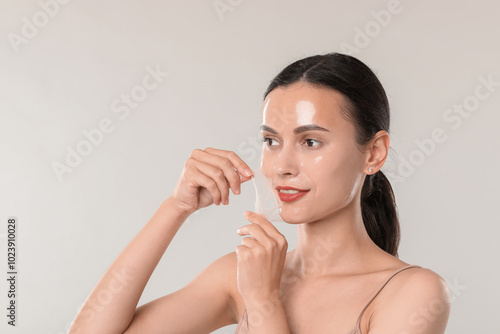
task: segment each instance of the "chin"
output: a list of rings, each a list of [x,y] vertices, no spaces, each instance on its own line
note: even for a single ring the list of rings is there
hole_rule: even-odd
[[[280,213],[280,217],[284,220],[283,221],[289,224],[294,224],[292,225],[307,223],[310,219],[305,208],[294,208],[284,209],[282,206],[282,209]]]

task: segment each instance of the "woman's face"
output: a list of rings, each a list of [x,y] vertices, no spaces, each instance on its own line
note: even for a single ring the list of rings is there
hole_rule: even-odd
[[[265,138],[261,159],[261,168],[266,177],[272,180],[273,190],[279,204],[281,217],[288,223],[303,223],[315,221],[333,214],[350,204],[359,194],[363,185],[366,154],[360,151],[355,142],[355,132],[353,124],[340,116],[340,108],[345,105],[345,98],[341,93],[329,88],[298,82],[286,87],[279,87],[270,92],[264,102],[262,117],[261,136]],[[304,195],[294,199],[292,194],[280,194],[275,187],[288,186],[308,191],[297,193]]]

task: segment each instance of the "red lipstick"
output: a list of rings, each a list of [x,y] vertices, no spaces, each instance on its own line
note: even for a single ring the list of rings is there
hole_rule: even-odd
[[[296,200],[300,198],[306,194],[310,189],[307,190],[303,189],[296,188],[288,186],[277,186],[276,189],[278,190],[278,194],[282,202],[291,202]],[[288,191],[284,193],[279,190],[283,190]]]

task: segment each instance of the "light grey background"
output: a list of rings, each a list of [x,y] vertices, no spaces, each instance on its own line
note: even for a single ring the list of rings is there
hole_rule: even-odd
[[[43,14],[41,3],[34,0],[0,0],[0,262],[0,268],[6,268],[6,219],[13,215],[19,219],[18,248],[19,273],[18,328],[7,327],[4,307],[1,313],[1,333],[64,334],[74,316],[104,271],[174,189],[185,161],[193,149],[209,146],[234,151],[252,166],[257,168],[260,150],[256,141],[260,119],[262,93],[273,76],[287,64],[302,57],[334,51],[345,52],[358,57],[376,72],[387,91],[392,109],[391,130],[391,157],[383,168],[393,183],[402,226],[401,260],[434,270],[451,283],[453,302],[447,333],[499,332],[500,291],[498,266],[500,223],[498,216],[500,89],[500,46],[498,42],[500,4],[494,1],[421,1],[402,0],[393,8],[394,1],[275,1],[207,0],[201,1],[75,0],[47,9],[53,15]],[[252,183],[245,183],[240,196],[231,196],[229,207],[209,207],[192,216],[175,237],[147,285],[140,304],[180,289],[213,260],[235,249],[241,239],[235,230],[248,222],[241,216],[244,210],[253,210],[254,198]],[[109,119],[115,128],[70,172],[64,174],[59,182],[52,165],[55,161],[64,165],[68,147],[75,149],[85,138],[83,131],[96,128],[103,119]],[[122,120],[110,105],[123,94],[139,93],[148,68],[157,68],[169,74]],[[445,119],[449,109],[467,102],[473,110],[460,124]],[[498,83],[482,101],[474,97],[481,77]],[[428,142],[436,130],[447,138],[425,154],[417,142]],[[292,250],[295,246],[295,229],[281,222],[277,227],[286,235]],[[22,37],[25,20],[39,24],[36,34],[25,27],[26,39],[20,44],[11,42]],[[0,305],[6,305],[6,279],[0,280]],[[233,333],[236,325],[220,329],[217,333]],[[215,5],[225,6],[222,13]]]

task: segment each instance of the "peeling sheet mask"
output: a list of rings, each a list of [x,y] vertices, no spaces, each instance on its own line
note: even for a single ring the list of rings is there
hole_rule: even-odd
[[[256,198],[255,205],[255,212],[263,215],[271,222],[284,222],[280,215],[280,208],[278,203],[273,192],[272,184],[271,180],[266,178],[261,169],[253,169],[252,171],[254,176],[252,177],[252,181],[254,185]]]

